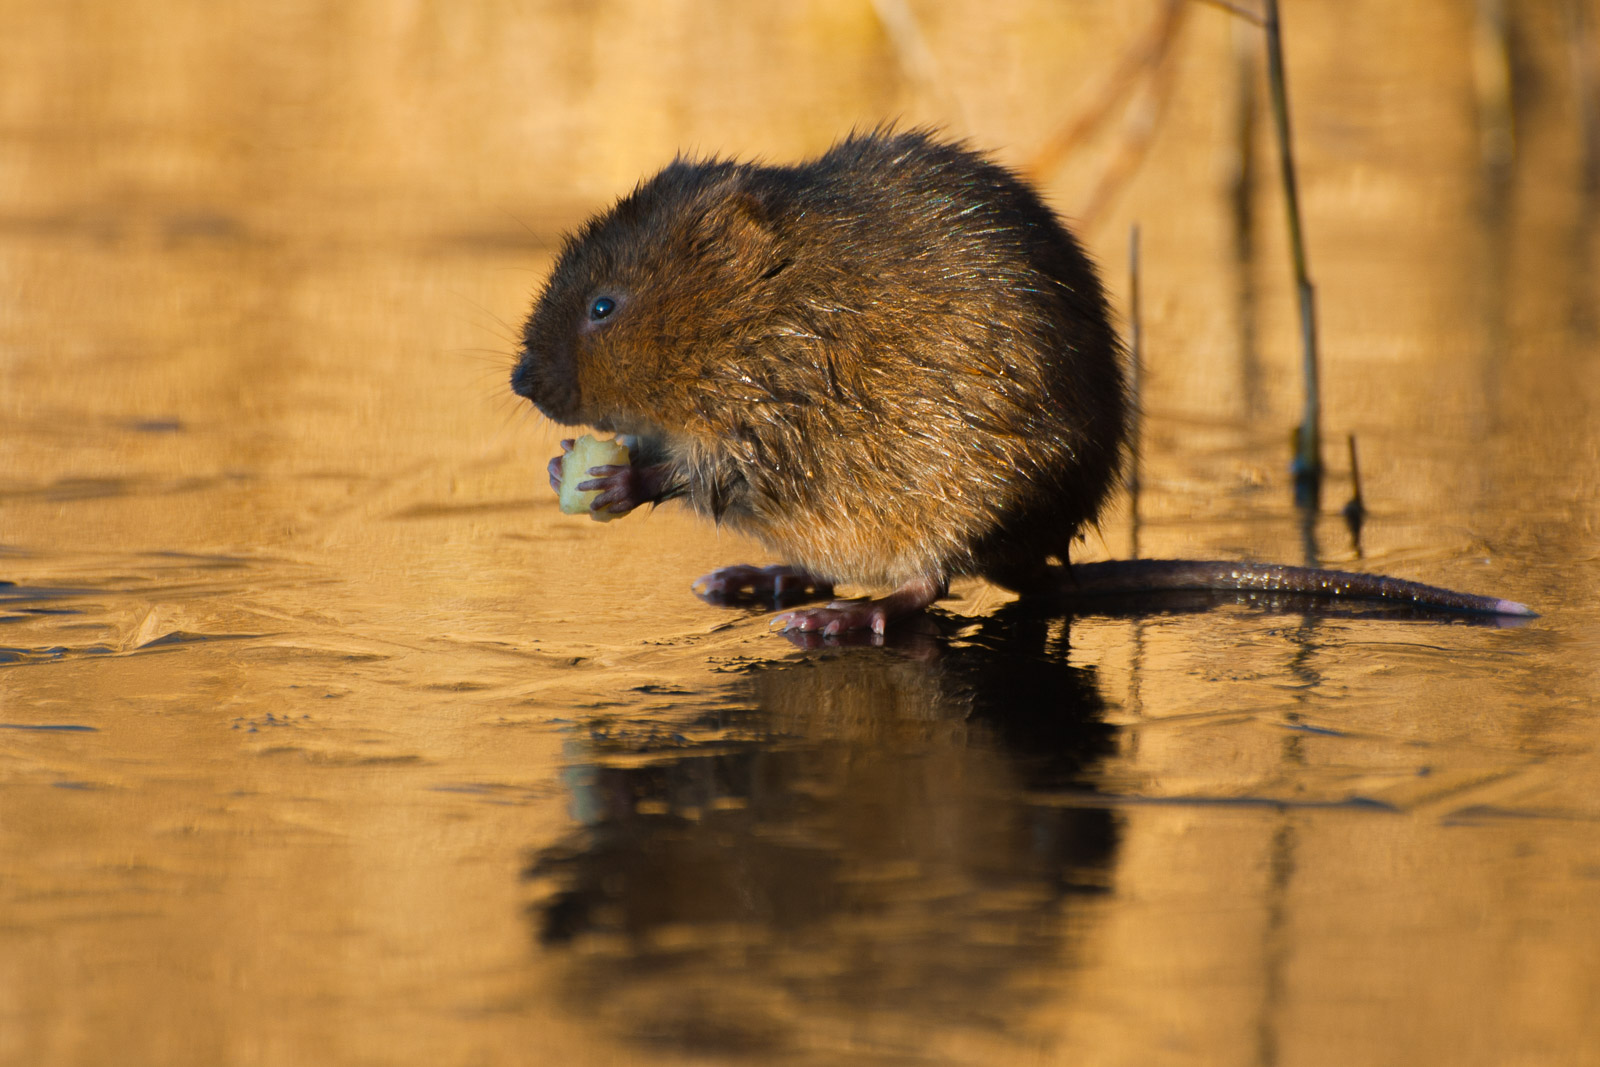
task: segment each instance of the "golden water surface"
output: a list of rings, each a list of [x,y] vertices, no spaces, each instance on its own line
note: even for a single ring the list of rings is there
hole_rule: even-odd
[[[1580,0],[1286,0],[1284,16],[1307,236],[1321,307],[1329,484],[1320,516],[1303,526],[1290,503],[1284,439],[1300,408],[1295,317],[1257,32],[1213,5],[1183,8],[1158,62],[1128,63],[1161,36],[1162,2],[472,3],[0,0],[0,949],[0,1064],[1600,1064],[1600,375],[1598,10]],[[542,472],[560,434],[508,393],[517,329],[563,231],[681,151],[795,160],[884,118],[940,125],[1027,169],[1080,228],[1125,310],[1129,224],[1141,224],[1145,359],[1141,553],[1328,562],[1527,600],[1542,616],[1520,629],[1253,604],[1040,618],[976,582],[959,586],[926,628],[887,647],[795,648],[755,613],[712,608],[688,593],[693,577],[756,552],[671,506],[604,526],[558,513]],[[1368,518],[1357,542],[1337,514],[1351,487],[1344,435],[1357,435]],[[1084,547],[1088,557],[1127,553],[1133,512],[1124,501]],[[1061,161],[1045,150],[1082,115],[1104,115]]]

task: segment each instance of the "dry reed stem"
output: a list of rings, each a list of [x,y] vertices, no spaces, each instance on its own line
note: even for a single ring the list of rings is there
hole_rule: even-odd
[[[1139,79],[1168,55],[1187,8],[1186,0],[1166,0],[1158,15],[1133,45],[1124,52],[1120,60],[1082,106],[1049,137],[1024,168],[1028,176],[1037,183],[1043,183],[1080,145],[1109,119],[1116,108],[1128,98]]]

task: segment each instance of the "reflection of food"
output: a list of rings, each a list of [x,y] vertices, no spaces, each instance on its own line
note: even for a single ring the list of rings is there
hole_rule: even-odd
[[[576,486],[592,477],[588,472],[591,467],[607,465],[627,465],[630,461],[629,449],[618,440],[600,440],[588,434],[576,439],[570,451],[563,457],[559,499],[560,511],[569,514],[589,514],[598,521],[610,521],[621,516],[608,510],[591,511],[591,503],[601,490],[596,489],[579,491]]]

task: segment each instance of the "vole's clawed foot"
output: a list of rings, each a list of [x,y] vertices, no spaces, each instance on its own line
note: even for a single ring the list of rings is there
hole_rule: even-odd
[[[575,443],[575,439],[562,439],[560,443],[562,454],[552,458],[547,467],[551,488],[559,493],[560,491],[563,471],[563,464],[566,454],[571,450]]]
[[[772,623],[772,629],[788,632],[814,633],[826,636],[865,631],[881,636],[886,632],[891,616],[881,600],[863,600],[859,601],[835,601],[826,605],[785,612],[775,617]]]
[[[591,501],[590,507],[592,511],[606,510],[618,515],[624,514],[656,498],[648,495],[642,468],[632,465],[596,465],[586,472],[593,476],[575,486],[579,491],[599,490],[599,494]]]
[[[930,578],[921,578],[905,583],[888,596],[870,600],[836,601],[826,605],[781,613],[773,619],[772,628],[784,631],[816,632],[826,636],[862,630],[881,635],[886,632],[890,623],[921,611],[946,593],[946,583]]]
[[[779,606],[828,597],[834,593],[832,583],[791,566],[779,564],[765,567],[739,565],[721,568],[697,580],[692,586],[694,592],[709,603],[721,606],[768,604]]]

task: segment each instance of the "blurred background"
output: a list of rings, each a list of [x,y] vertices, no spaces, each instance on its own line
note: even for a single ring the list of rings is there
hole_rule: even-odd
[[[1314,515],[1291,506],[1287,437],[1300,412],[1298,330],[1259,27],[1218,4],[1173,2],[828,0],[783,4],[376,0],[335,4],[0,0],[0,919],[0,1063],[1600,1063],[1600,728],[1596,724],[1600,6],[1592,0],[1286,0],[1282,20],[1302,208],[1322,327],[1326,490]],[[1141,227],[1143,554],[1334,563],[1529,601],[1544,617],[1515,630],[1226,604],[1208,612],[1036,619],[972,582],[895,648],[796,650],[754,613],[715,610],[688,594],[694,576],[760,553],[671,507],[605,526],[557,514],[542,471],[561,434],[508,393],[519,328],[564,233],[680,153],[792,162],[882,121],[939,127],[1028,175],[1085,240],[1126,318],[1131,225]],[[1082,556],[1126,556],[1133,510],[1120,500]],[[1358,536],[1340,519],[1356,436],[1368,517]]]

